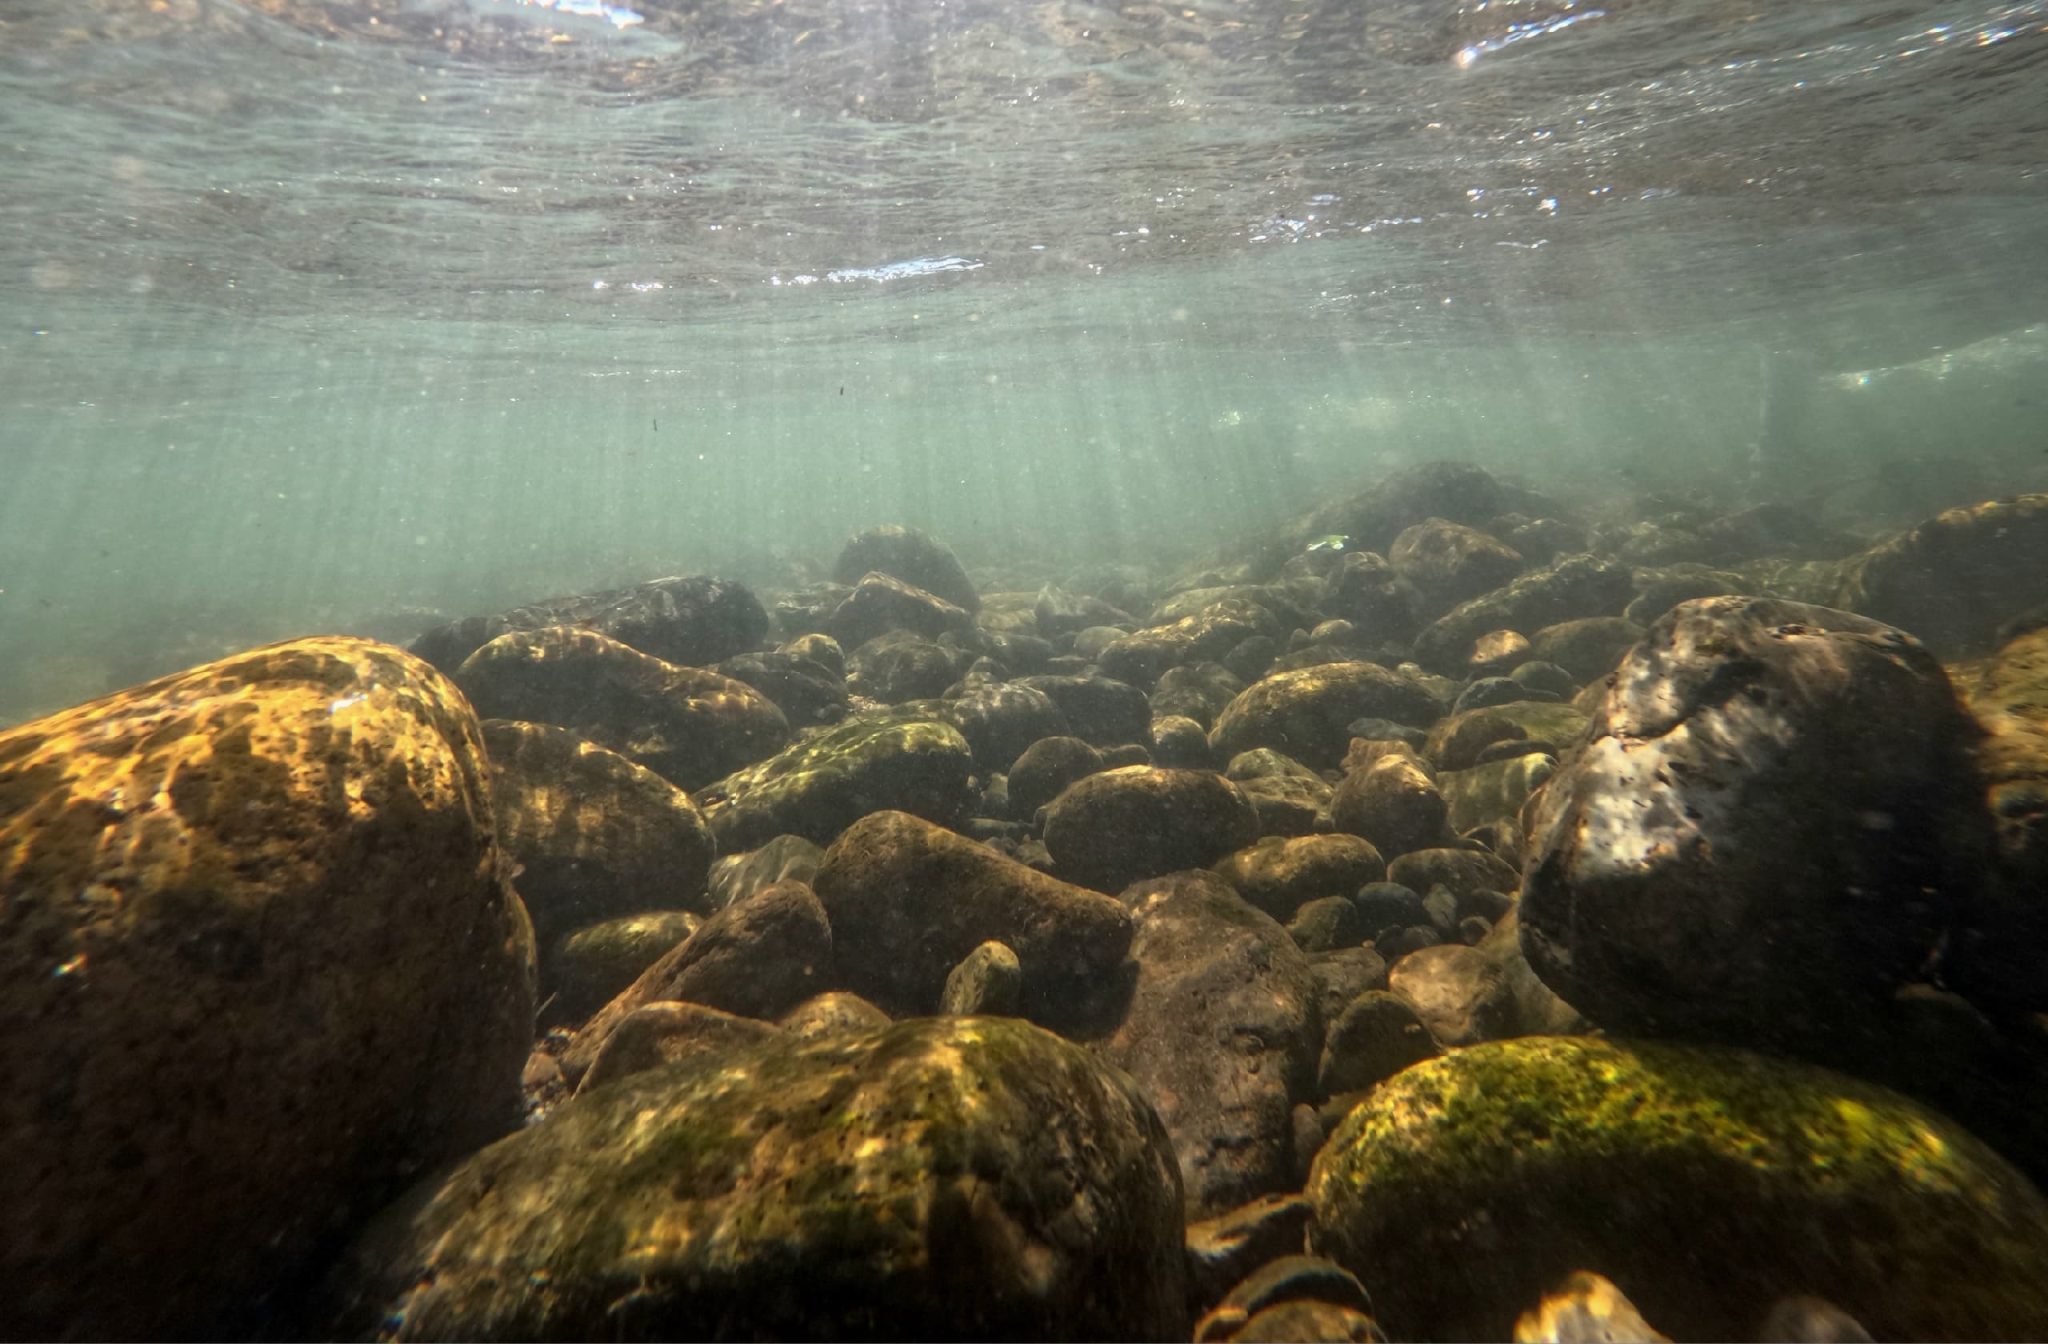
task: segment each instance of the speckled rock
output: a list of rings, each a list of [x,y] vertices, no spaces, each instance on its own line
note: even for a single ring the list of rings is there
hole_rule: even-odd
[[[1523,575],[1493,592],[1460,604],[1425,628],[1414,640],[1415,659],[1426,667],[1449,673],[1460,669],[1471,653],[1474,641],[1486,633],[1503,628],[1530,633],[1561,622],[1584,617],[1618,615],[1634,594],[1627,566],[1589,555],[1575,555]]]
[[[1581,683],[1604,676],[1611,671],[1624,653],[1642,637],[1643,627],[1621,616],[1594,616],[1552,624],[1533,633],[1531,643],[1531,657],[1562,667]]]
[[[1047,694],[1066,716],[1071,734],[1101,749],[1148,741],[1152,710],[1143,692],[1124,682],[1102,676],[1052,675],[1023,678],[1018,683]]]
[[[1126,893],[1137,926],[1130,950],[1139,970],[1122,1023],[1098,1048],[1104,1058],[1130,1074],[1164,1121],[1178,1158],[1190,1219],[1218,1215],[1258,1196],[1290,1188],[1295,1168],[1292,1109],[1312,1088],[1319,1031],[1315,982],[1306,958],[1277,923],[1248,905],[1213,872],[1183,872],[1141,883]]]
[[[700,798],[719,849],[728,853],[754,848],[788,832],[824,846],[860,817],[879,809],[903,810],[945,825],[965,817],[973,802],[970,747],[955,727],[913,714],[882,711],[865,713],[797,743],[772,758],[720,780],[709,799]]]
[[[555,725],[617,752],[686,789],[695,789],[778,750],[790,737],[783,713],[752,687],[708,671],[673,665],[591,630],[555,626],[501,635],[473,653],[453,676],[481,717]]]
[[[708,882],[711,907],[718,909],[737,903],[766,887],[785,880],[810,883],[823,856],[823,848],[802,836],[785,834],[776,837],[753,849],[720,857],[711,866]]]
[[[1250,801],[1234,783],[1214,772],[1134,766],[1089,775],[1068,788],[1047,806],[1043,841],[1063,878],[1098,891],[1116,893],[1135,880],[1180,869],[1205,866],[1250,843],[1257,834],[1257,818]]]
[[[1871,1009],[1919,971],[1952,923],[1965,895],[1959,861],[1980,856],[1984,826],[1964,757],[1973,729],[1932,655],[1904,633],[1849,613],[1768,599],[1714,598],[1682,604],[1660,621],[1617,670],[1586,745],[1561,768],[1532,804],[1521,922],[1522,946],[1539,975],[1573,1005],[1610,1030],[1689,1035],[1835,1055],[1819,1043],[1867,1027]]]
[[[1447,830],[1448,806],[1426,764],[1405,746],[1383,753],[1363,768],[1351,770],[1337,787],[1330,803],[1331,824],[1336,830],[1365,838],[1384,855],[1399,855],[1418,848],[1441,844],[1450,838]]]
[[[2032,1338],[2048,1330],[2048,1204],[2026,1179],[1952,1122],[1880,1088],[1821,1070],[1728,1050],[1563,1038],[1534,1038],[1476,1046],[1403,1071],[1350,1113],[1318,1157],[1307,1192],[1315,1207],[1311,1246],[1371,1279],[1378,1316],[1396,1338],[1507,1338],[1520,1312],[1579,1268],[1596,1264],[1626,1286],[1645,1315],[1677,1338],[1745,1338],[1773,1300],[1790,1291],[1821,1293],[1883,1338]]]
[[[801,883],[783,881],[715,914],[687,939],[661,957],[586,1023],[559,1059],[565,1076],[572,1082],[581,1080],[620,1023],[637,1009],[655,1001],[687,1001],[749,1017],[772,1019],[832,983],[833,930],[816,895]]]
[[[465,618],[419,636],[411,650],[449,675],[481,647],[504,634],[562,626],[587,628],[668,663],[698,668],[755,648],[768,632],[768,618],[757,598],[740,583],[707,576],[662,578],[627,588],[534,603],[493,616]]]
[[[2048,493],[2034,493],[1952,509],[1841,564],[1832,603],[1904,629],[1944,654],[1982,650],[2005,620],[2048,600]]]
[[[697,931],[703,920],[696,914],[671,909],[619,916],[569,933],[546,951],[541,962],[540,992],[542,999],[541,1021],[545,1024],[580,1024],[635,982],[654,963]]]
[[[1948,957],[1948,972],[1981,995],[2038,1010],[2048,1006],[2042,967],[2048,964],[2048,629],[2035,629],[2006,644],[1969,688],[1968,706],[1984,733],[1973,749],[1976,769],[1994,825],[1999,884],[1967,922]]]
[[[692,1002],[656,1001],[641,1005],[619,1021],[605,1039],[578,1087],[579,1094],[631,1076],[685,1060],[708,1060],[783,1034],[780,1028],[757,1019],[730,1014]]]
[[[1385,879],[1386,862],[1370,843],[1354,835],[1335,834],[1292,838],[1269,837],[1216,863],[1215,870],[1254,907],[1285,923],[1304,902],[1327,896],[1349,897],[1363,885]]]
[[[1122,961],[1131,939],[1130,915],[1112,899],[1065,883],[1005,857],[990,848],[903,813],[881,811],[849,828],[828,851],[814,883],[831,921],[841,984],[898,1013],[931,1012],[937,1008],[952,968],[984,942],[999,941],[1014,951],[1023,971],[1022,1015],[1040,1018],[1074,985],[1102,977]]]
[[[968,635],[974,627],[970,611],[924,589],[877,571],[861,576],[827,621],[826,631],[845,648],[855,648],[891,631],[906,631],[932,640],[944,634]]]
[[[1434,721],[1442,710],[1436,699],[1416,683],[1371,662],[1328,663],[1268,677],[1247,688],[1219,715],[1211,733],[1211,744],[1221,760],[1258,747],[1273,748],[1319,770],[1337,765],[1351,740],[1346,726],[1360,717],[1384,718],[1422,728]]]
[[[657,774],[562,728],[492,719],[482,726],[490,764],[495,817],[500,843],[520,867],[516,882],[543,948],[570,930],[636,911],[660,909],[707,909],[706,881],[713,849],[708,827],[685,793]]]
[[[1526,567],[1522,556],[1504,543],[1477,529],[1435,517],[1410,525],[1396,537],[1386,555],[1393,569],[1422,593],[1431,612],[1441,612],[1492,591],[1513,580]]]
[[[1187,1330],[1179,1187],[1165,1133],[1132,1086],[1060,1038],[1013,1019],[920,1019],[862,1035],[770,1041],[723,1056],[714,1070],[682,1062],[578,1097],[543,1123],[494,1145],[393,1208],[346,1256],[331,1280],[323,1336],[408,1339],[945,1338],[1181,1338]]]
[[[832,577],[841,584],[854,585],[870,572],[880,572],[972,613],[980,608],[980,599],[951,550],[920,529],[887,524],[864,531],[847,540],[836,560]]]
[[[270,645],[0,732],[0,1029],[6,1033],[8,1086],[0,1091],[0,1183],[8,1216],[0,1253],[6,1333],[28,1338],[161,1337],[264,1331],[265,1294],[300,1271],[321,1241],[427,1165],[457,1156],[515,1122],[535,1000],[533,935],[494,839],[487,770],[478,722],[453,684],[397,648],[357,639],[322,638]]]

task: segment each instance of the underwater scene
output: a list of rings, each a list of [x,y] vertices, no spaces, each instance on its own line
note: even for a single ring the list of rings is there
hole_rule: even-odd
[[[2048,0],[0,0],[0,1339],[1122,1339],[1183,1341],[2044,1339],[2048,1327]]]

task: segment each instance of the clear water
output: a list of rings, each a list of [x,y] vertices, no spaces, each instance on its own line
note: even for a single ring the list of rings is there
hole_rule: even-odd
[[[1798,454],[1789,476],[1900,521],[1983,492],[2048,486],[2041,399],[2048,333],[2048,3],[1710,0],[1199,0],[1186,4],[918,0],[548,5],[497,0],[12,0],[0,8],[0,717],[38,712],[254,641],[327,628],[405,636],[425,618],[686,569],[789,582],[871,522],[923,524],[991,572],[1119,557],[1170,568],[1393,465],[1442,454],[1472,459],[1558,490],[1678,485],[1737,496],[1759,435]]]

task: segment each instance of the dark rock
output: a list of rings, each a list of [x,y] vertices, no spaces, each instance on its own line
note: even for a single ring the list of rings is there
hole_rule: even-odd
[[[1539,518],[1513,525],[1504,538],[1505,542],[1533,565],[1547,565],[1561,555],[1576,554],[1588,550],[1590,540],[1585,528],[1577,524],[1554,518]]]
[[[1198,1314],[1221,1300],[1229,1290],[1259,1266],[1285,1256],[1302,1254],[1311,1207],[1301,1194],[1265,1195],[1219,1216],[1190,1223],[1185,1234],[1190,1300]]]
[[[1679,603],[1697,598],[1741,593],[1745,587],[1739,575],[1695,566],[1679,566],[1667,570],[1637,569],[1634,580],[1636,594],[1623,613],[1624,618],[1645,629]]]
[[[1014,632],[992,631],[984,628],[979,641],[1015,675],[1036,675],[1049,670],[1049,663],[1055,653],[1053,647],[1048,641],[1029,634]]]
[[[1412,637],[1422,624],[1424,596],[1381,555],[1368,552],[1345,553],[1338,567],[1325,577],[1320,611],[1351,624],[1355,640],[1373,644],[1402,643]]]
[[[1982,817],[1974,812],[1965,753],[1974,731],[1932,655],[1904,633],[1851,614],[1768,599],[1718,598],[1683,604],[1659,622],[1617,671],[1593,724],[1591,741],[1562,767],[1533,803],[1520,932],[1531,965],[1564,998],[1611,1030],[1691,1035],[1835,1055],[1829,1040],[1864,1029],[1871,1009],[1921,969],[1957,916],[1960,860],[1982,852]]]
[[[1383,854],[1399,855],[1413,849],[1438,844],[1449,837],[1445,826],[1449,809],[1426,765],[1406,746],[1380,756],[1364,769],[1351,770],[1337,787],[1330,804],[1331,824],[1336,830],[1365,838]]]
[[[1413,644],[1417,662],[1444,673],[1457,670],[1469,656],[1475,639],[1490,631],[1504,628],[1527,632],[1581,617],[1613,615],[1626,605],[1633,591],[1627,567],[1589,555],[1576,555],[1523,575],[1505,587],[1461,604],[1423,629]]]
[[[1523,684],[1504,676],[1478,678],[1468,684],[1459,694],[1452,707],[1453,714],[1527,700],[1555,700],[1555,694],[1544,692],[1532,692]]]
[[[1155,717],[1152,725],[1153,757],[1163,767],[1185,769],[1212,769],[1213,763],[1205,728],[1194,720],[1179,716]]]
[[[1424,746],[1428,735],[1423,729],[1402,724],[1384,718],[1360,717],[1346,725],[1345,732],[1350,737],[1378,741],[1400,741],[1419,750]]]
[[[484,645],[506,634],[568,625],[593,631],[667,663],[698,668],[755,648],[768,632],[768,616],[754,595],[741,584],[707,576],[662,578],[628,588],[534,603],[495,616],[467,618],[421,635],[412,646],[415,653],[450,675]]]
[[[924,589],[876,571],[862,576],[828,619],[827,630],[845,648],[854,648],[891,632],[907,632],[933,641],[945,633],[963,637],[974,629],[971,612]]]
[[[1263,636],[1254,636],[1240,644],[1219,661],[1226,671],[1242,683],[1248,684],[1257,681],[1267,673],[1280,651],[1279,641]]]
[[[1389,865],[1389,879],[1413,889],[1426,892],[1440,885],[1448,889],[1456,900],[1459,917],[1467,913],[1487,913],[1492,906],[1474,904],[1480,891],[1497,894],[1502,889],[1515,890],[1520,876],[1513,868],[1491,853],[1468,849],[1432,848],[1402,854]]]
[[[1604,677],[1643,635],[1643,627],[1623,617],[1595,616],[1562,622],[1542,628],[1532,638],[1532,657],[1560,666],[1581,684]]]
[[[658,1001],[642,1005],[621,1019],[605,1039],[579,1086],[578,1095],[627,1077],[686,1060],[714,1059],[783,1034],[778,1027],[756,1019],[733,1015],[695,1003]]]
[[[1021,966],[1016,954],[1002,942],[988,941],[977,947],[962,960],[946,978],[939,1006],[940,1013],[961,1016],[1012,1016],[1017,1014],[1021,1000],[1023,980]]]
[[[1254,1344],[1261,1341],[1289,1341],[1312,1340],[1351,1341],[1361,1344],[1385,1344],[1386,1336],[1371,1317],[1358,1309],[1310,1299],[1284,1301],[1262,1309],[1225,1335],[1199,1337],[1228,1339],[1236,1344]]]
[[[900,631],[876,638],[856,648],[850,658],[848,683],[855,693],[888,705],[936,698],[955,682],[957,675],[956,653],[938,644]]]
[[[729,853],[761,846],[785,832],[828,845],[844,828],[870,812],[883,808],[905,811],[945,825],[962,820],[973,803],[970,750],[964,737],[953,726],[906,713],[863,713],[796,744],[764,762],[721,780],[705,804],[706,817],[721,851]]]
[[[1289,934],[1303,951],[1312,953],[1359,945],[1373,932],[1363,921],[1349,899],[1342,896],[1327,896],[1305,902],[1295,911],[1286,927]]]
[[[1008,774],[1008,792],[1013,816],[1029,818],[1072,783],[1102,769],[1101,753],[1077,737],[1051,736],[1034,743],[1017,757]]]
[[[1387,988],[1388,967],[1385,959],[1372,947],[1357,946],[1309,954],[1310,967],[1317,983],[1318,1021],[1325,1024],[1334,1023],[1348,1005],[1361,994]]]
[[[1375,930],[1429,923],[1429,915],[1422,895],[1409,887],[1396,882],[1380,881],[1362,886],[1353,897],[1354,903],[1369,926]]]
[[[1125,683],[1101,676],[1042,676],[1022,679],[1018,684],[1043,692],[1055,702],[1066,717],[1072,735],[1101,748],[1148,741],[1152,710],[1142,691]]]
[[[1131,631],[1115,626],[1091,626],[1078,632],[1071,638],[1071,653],[1095,663],[1107,648],[1129,635]],[[1150,684],[1149,674],[1143,684]]]
[[[1245,683],[1219,662],[1198,662],[1170,668],[1162,674],[1149,698],[1154,716],[1180,715],[1192,719],[1206,730],[1213,725],[1214,718],[1245,688]]]
[[[1766,1315],[1755,1337],[1763,1341],[1784,1341],[1788,1344],[1866,1344],[1874,1338],[1860,1323],[1832,1303],[1810,1295],[1794,1295],[1777,1300]]]
[[[544,952],[541,963],[540,991],[544,1002],[539,1016],[544,1024],[579,1025],[626,989],[665,954],[694,934],[703,921],[697,914],[664,909],[621,916],[573,931]]]
[[[1370,1317],[1371,1305],[1365,1289],[1352,1274],[1327,1259],[1296,1253],[1264,1263],[1235,1285],[1212,1312],[1196,1325],[1195,1340],[1284,1341],[1292,1340],[1385,1341]]]
[[[1447,943],[1417,950],[1393,963],[1390,972],[1389,991],[1412,1008],[1438,1045],[1453,1049],[1511,1035],[1516,1022],[1514,999],[1504,971],[1480,949],[1460,943]]]
[[[1012,949],[1024,974],[1022,1015],[1038,1019],[1058,1009],[1073,986],[1102,978],[1122,961],[1131,938],[1131,916],[1111,898],[1071,886],[934,825],[900,812],[872,814],[848,829],[828,851],[814,883],[831,921],[841,984],[892,1010],[927,1013],[938,1007],[949,972],[981,944],[994,939]]]
[[[1568,1038],[1532,1038],[1474,1046],[1403,1071],[1351,1112],[1320,1154],[1307,1192],[1315,1207],[1311,1247],[1372,1279],[1378,1316],[1397,1338],[1509,1338],[1516,1315],[1578,1268],[1594,1263],[1624,1284],[1644,1314],[1677,1338],[1742,1338],[1789,1283],[1838,1303],[1880,1338],[2034,1338],[2048,1330],[2048,1202],[2021,1176],[1958,1126],[1883,1089],[1831,1073],[1734,1051]],[[1851,1246],[1885,1247],[1882,1255],[1842,1254]],[[1714,1273],[1700,1274],[1701,1256],[1711,1254]]]
[[[1101,752],[1104,770],[1111,770],[1134,766],[1148,766],[1152,764],[1149,748],[1137,743],[1128,743],[1106,748]]]
[[[1529,751],[1542,751],[1561,759],[1578,745],[1588,727],[1588,716],[1573,706],[1523,700],[1469,711],[1445,718],[1433,726],[1423,753],[1442,771],[1464,770],[1479,762],[1480,753],[1497,742],[1509,740],[1527,743]]]
[[[0,1175],[7,1229],[0,1237],[1,1329],[20,1338],[154,1338],[268,1334],[269,1295],[304,1271],[323,1242],[423,1168],[470,1151],[516,1122],[534,1007],[533,936],[493,834],[489,778],[478,721],[455,687],[421,660],[373,641],[334,637],[274,644],[152,682],[0,732],[0,1029],[6,1033],[8,1086],[0,1091]]]
[[[724,1056],[722,1069],[687,1062],[653,1070],[588,1095],[419,1188],[366,1235],[335,1268],[317,1335],[355,1338],[386,1331],[398,1338],[1181,1338],[1188,1332],[1180,1202],[1167,1138],[1130,1084],[1056,1036],[1015,1020],[935,1018],[859,1035],[769,1040]]]
[[[561,1057],[562,1070],[571,1082],[580,1081],[620,1022],[640,1007],[658,1001],[686,1001],[757,1019],[774,1019],[831,982],[834,933],[821,904],[810,888],[794,881],[779,883],[707,919],[694,934],[660,958],[626,989],[591,1018]]]
[[[980,599],[951,550],[919,529],[893,525],[870,528],[848,540],[834,565],[833,578],[841,584],[854,585],[871,572],[878,572],[933,595],[972,614],[980,608]]]
[[[1370,990],[1359,994],[1332,1019],[1326,1033],[1319,1066],[1317,1089],[1321,1095],[1332,1098],[1365,1091],[1414,1064],[1442,1053],[1427,1026],[1406,999],[1386,991]]]
[[[1969,912],[1947,958],[1946,975],[1972,992],[1994,1001],[2034,1010],[2048,1008],[2048,988],[2040,971],[2048,962],[2048,629],[2026,632],[2002,648],[1968,692],[1968,707],[1982,730],[1974,749],[1975,772],[1993,823],[1997,881]]]
[[[1529,656],[1530,641],[1517,631],[1503,629],[1489,632],[1478,637],[1462,671],[1473,677],[1488,677],[1504,675]]]
[[[1522,556],[1510,547],[1479,530],[1435,517],[1410,525],[1397,536],[1386,555],[1393,569],[1422,593],[1429,611],[1441,612],[1499,588],[1514,579],[1526,567]]]
[[[657,774],[560,728],[494,719],[482,726],[491,768],[493,810],[500,843],[521,869],[515,881],[543,948],[568,931],[636,911],[662,909],[707,911],[706,880],[713,850],[709,830],[686,794]]]
[[[823,1036],[853,1034],[885,1028],[892,1024],[889,1015],[873,1004],[857,995],[842,991],[829,991],[806,1000],[779,1018],[777,1025],[790,1034],[801,1039],[812,1039]]]
[[[813,637],[830,638],[822,633],[831,615],[851,590],[850,584],[818,583],[787,593],[776,600],[772,614],[772,622],[776,632],[792,639]]]
[[[1249,843],[1256,836],[1257,818],[1250,801],[1234,783],[1213,772],[1134,766],[1093,774],[1073,784],[1046,807],[1043,841],[1063,878],[1098,891],[1115,893],[1136,880],[1186,868],[1205,866]]]
[[[1426,921],[1390,931],[1383,931],[1375,936],[1374,947],[1391,966],[1417,951],[1439,945],[1443,940],[1440,931]]]
[[[1423,903],[1428,922],[1440,935],[1448,936],[1455,931],[1458,918],[1457,901],[1448,888],[1440,884],[1431,887],[1423,897]]]
[[[1983,650],[2001,623],[2048,600],[2048,493],[2036,493],[1951,509],[1842,563],[1833,604],[1903,628],[1945,655]]]
[[[1181,664],[1207,662],[1223,657],[1251,636],[1277,637],[1282,633],[1278,619],[1262,605],[1245,598],[1226,598],[1167,625],[1152,626],[1118,638],[1100,651],[1097,660],[1104,675],[1140,687],[1150,687],[1164,671]]]
[[[1569,672],[1554,663],[1532,660],[1519,663],[1508,673],[1510,679],[1532,691],[1547,692],[1548,696],[1534,696],[1530,699],[1541,700],[1553,697],[1558,700],[1568,700],[1578,691],[1579,683]]]
[[[1404,677],[1370,662],[1328,664],[1272,676],[1251,685],[1219,715],[1211,733],[1211,746],[1221,760],[1254,748],[1269,747],[1319,769],[1334,766],[1341,760],[1351,738],[1345,726],[1362,717],[1386,718],[1421,728],[1437,719],[1441,706],[1427,691]]]
[[[757,848],[719,858],[712,865],[708,882],[712,909],[720,909],[747,899],[757,892],[778,882],[792,880],[809,884],[824,854],[821,847],[802,836],[786,834],[775,837]]]
[[[973,688],[957,698],[932,706],[934,717],[952,723],[966,739],[977,765],[985,770],[1004,770],[1037,741],[1067,734],[1068,722],[1056,702],[1042,691],[1020,683],[1003,682]]]
[[[1502,482],[1483,468],[1465,463],[1436,461],[1398,472],[1373,487],[1322,505],[1288,528],[1285,535],[1295,550],[1303,549],[1311,539],[1331,534],[1347,536],[1349,550],[1385,553],[1404,528],[1432,517],[1476,526],[1509,511],[1548,514],[1548,500]]]
[[[1213,1216],[1290,1185],[1294,1168],[1292,1107],[1310,1094],[1318,1029],[1315,981],[1305,958],[1278,924],[1249,906],[1214,873],[1184,872],[1146,882],[1126,893],[1137,926],[1130,950],[1138,966],[1137,981],[1120,1027],[1097,1048],[1104,1058],[1130,1074],[1164,1121],[1177,1154],[1190,1218]]]
[[[763,653],[746,653],[720,662],[711,670],[752,687],[777,706],[792,725],[807,726],[840,721],[848,711],[849,693],[841,673],[819,660],[793,653],[778,651]]]
[[[825,669],[830,676],[843,681],[846,669],[843,646],[829,635],[818,633],[809,633],[794,638],[778,648],[776,652],[805,660]]]
[[[1219,861],[1214,869],[1252,905],[1280,921],[1288,921],[1305,902],[1328,896],[1348,898],[1362,886],[1384,880],[1386,863],[1373,845],[1355,835],[1330,835],[1290,838],[1268,837]],[[1368,929],[1359,935],[1361,939],[1374,930]]]
[[[695,789],[773,753],[789,740],[789,726],[780,710],[752,687],[709,671],[672,665],[591,630],[559,626],[499,636],[469,656],[454,677],[481,717],[555,725],[620,754],[685,789]]]

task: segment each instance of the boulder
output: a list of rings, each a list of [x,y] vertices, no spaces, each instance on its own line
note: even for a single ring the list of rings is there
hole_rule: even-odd
[[[1116,893],[1135,880],[1186,868],[1203,867],[1250,843],[1257,835],[1257,818],[1251,803],[1233,782],[1214,772],[1132,766],[1091,774],[1067,788],[1046,808],[1043,841],[1062,877],[1098,891]]]
[[[854,585],[870,572],[878,572],[924,591],[972,614],[981,604],[974,587],[950,549],[919,529],[889,524],[861,532],[846,542],[835,562],[833,577],[839,584]]]
[[[1220,760],[1260,747],[1272,748],[1319,770],[1337,765],[1351,740],[1346,726],[1361,717],[1384,718],[1421,728],[1433,722],[1442,710],[1437,700],[1417,683],[1370,662],[1338,662],[1268,676],[1247,688],[1220,713],[1211,732],[1211,746]]]
[[[1430,611],[1439,613],[1499,588],[1514,579],[1526,567],[1522,556],[1509,546],[1474,528],[1433,517],[1408,526],[1396,537],[1386,556],[1393,569],[1422,593]]]
[[[1503,588],[1460,604],[1423,629],[1414,642],[1414,658],[1425,667],[1448,673],[1460,670],[1472,653],[1475,640],[1492,631],[1506,629],[1529,633],[1572,619],[1619,614],[1633,596],[1630,572],[1623,564],[1583,554],[1563,558],[1546,567],[1523,574]]]
[[[541,962],[540,990],[542,998],[541,1019],[544,1025],[562,1024],[579,1025],[635,982],[650,966],[697,931],[703,920],[696,914],[666,909],[619,916],[573,931],[545,950]]]
[[[1333,834],[1291,838],[1269,837],[1216,863],[1215,870],[1253,906],[1279,921],[1288,921],[1303,903],[1327,896],[1348,898],[1363,885],[1384,880],[1387,864],[1373,845],[1354,835]]]
[[[591,630],[668,663],[698,668],[755,648],[768,632],[768,617],[757,598],[743,584],[707,576],[661,578],[626,588],[535,603],[493,616],[466,618],[424,633],[414,641],[411,651],[450,675],[477,650],[502,635],[566,625]]]
[[[2048,493],[2034,493],[1952,509],[1841,563],[1833,603],[1904,629],[1945,655],[1987,649],[2001,623],[2048,600]]]
[[[453,684],[411,654],[366,640],[315,637],[252,650],[0,732],[0,1028],[8,1041],[8,1086],[0,1091],[0,1177],[8,1224],[0,1249],[6,1333],[27,1338],[157,1338],[269,1333],[265,1314],[326,1241],[427,1166],[461,1155],[516,1123],[535,1000],[533,935],[494,837],[487,766],[477,719]]]

